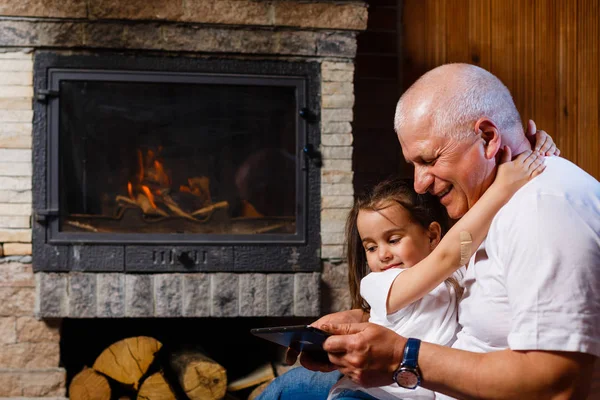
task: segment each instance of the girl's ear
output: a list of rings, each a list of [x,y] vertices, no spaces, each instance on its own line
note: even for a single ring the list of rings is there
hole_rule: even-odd
[[[428,233],[430,245],[430,249],[433,250],[439,243],[441,239],[441,227],[439,223],[434,221],[429,225],[428,229]]]

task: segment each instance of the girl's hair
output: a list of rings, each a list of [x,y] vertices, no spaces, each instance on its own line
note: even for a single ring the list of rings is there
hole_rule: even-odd
[[[390,201],[396,202],[406,209],[411,216],[413,222],[418,224],[427,229],[432,222],[438,222],[441,227],[441,237],[447,232],[450,226],[450,221],[445,208],[436,197],[428,193],[424,194],[417,194],[413,188],[413,179],[390,178],[378,184],[368,191],[358,196],[348,216],[346,223],[346,247],[349,272],[349,284],[352,301],[352,308],[360,308],[367,312],[371,311],[370,307],[360,295],[360,281],[370,272],[364,248],[357,227],[357,218],[360,210],[378,211],[386,207]],[[456,279],[450,277],[445,282],[453,287],[458,299],[462,291]]]

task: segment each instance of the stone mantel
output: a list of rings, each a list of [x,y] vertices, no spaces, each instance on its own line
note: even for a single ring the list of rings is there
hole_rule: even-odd
[[[258,26],[269,27],[297,27],[307,29],[349,30],[360,31],[366,29],[367,19],[367,7],[363,1],[353,0],[340,1],[324,0],[301,1],[265,0],[186,0],[182,1],[146,0],[132,0],[125,2],[118,0],[24,0],[20,1],[2,0],[0,4],[0,16],[75,20],[82,21],[114,20],[149,21],[167,21],[189,23]]]

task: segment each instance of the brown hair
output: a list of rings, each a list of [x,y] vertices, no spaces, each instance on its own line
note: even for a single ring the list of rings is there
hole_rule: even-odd
[[[413,181],[409,179],[391,178],[378,184],[368,191],[358,196],[347,218],[346,225],[346,253],[348,265],[348,273],[350,292],[352,300],[352,308],[361,308],[366,312],[370,312],[370,307],[360,295],[360,281],[370,272],[367,262],[365,251],[357,227],[357,218],[360,210],[369,210],[376,211],[381,209],[383,204],[393,201],[399,204],[409,212],[413,221],[427,229],[432,222],[438,222],[441,227],[441,236],[443,237],[450,227],[450,221],[445,208],[436,197],[428,193],[424,194],[417,194],[413,188]],[[450,277],[445,282],[453,287],[458,299],[462,293],[462,289],[454,278]]]

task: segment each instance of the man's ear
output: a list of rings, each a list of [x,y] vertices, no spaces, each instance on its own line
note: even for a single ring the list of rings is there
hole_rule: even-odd
[[[439,223],[435,221],[429,225],[428,229],[428,233],[430,245],[430,249],[433,250],[439,243],[441,239],[441,227]]]
[[[478,120],[475,125],[475,133],[480,134],[485,143],[485,148],[484,152],[487,159],[495,158],[499,151],[501,147],[502,143],[500,135],[496,126],[490,119],[483,117]]]

